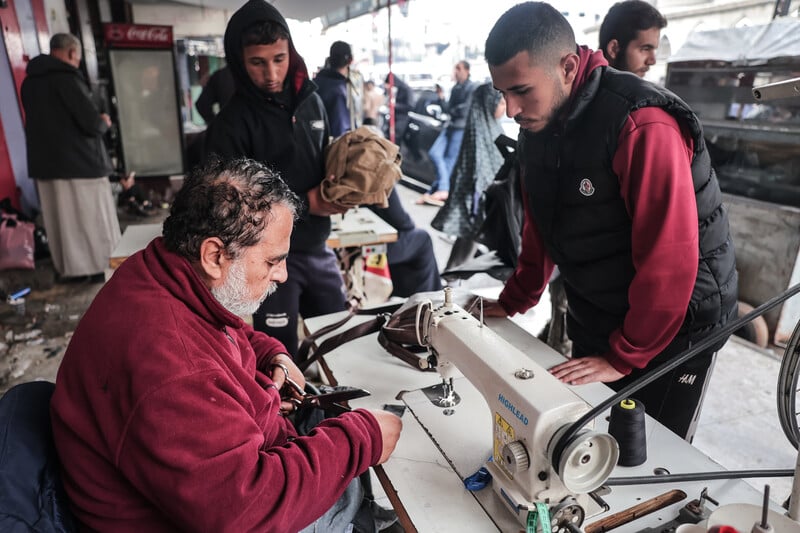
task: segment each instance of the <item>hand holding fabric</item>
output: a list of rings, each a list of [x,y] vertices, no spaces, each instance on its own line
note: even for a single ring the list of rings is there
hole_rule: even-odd
[[[308,205],[310,214],[320,216],[330,216],[336,214],[342,214],[346,212],[348,208],[326,201],[321,194],[320,186],[317,186],[307,192]]]

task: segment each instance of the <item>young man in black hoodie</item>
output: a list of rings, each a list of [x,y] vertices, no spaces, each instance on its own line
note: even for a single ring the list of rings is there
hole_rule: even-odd
[[[294,47],[288,27],[282,15],[270,4],[262,0],[250,0],[231,17],[224,36],[227,63],[236,82],[237,91],[207,129],[206,154],[215,153],[222,157],[245,156],[264,163],[276,170],[306,205],[297,222],[291,238],[290,254],[287,260],[288,278],[252,317],[254,328],[280,340],[292,355],[298,346],[297,328],[298,316],[309,317],[345,310],[346,306],[343,282],[334,253],[324,244],[331,230],[330,215],[344,212],[341,208],[325,201],[320,194],[320,184],[324,178],[324,150],[330,135],[325,109],[303,60]]]

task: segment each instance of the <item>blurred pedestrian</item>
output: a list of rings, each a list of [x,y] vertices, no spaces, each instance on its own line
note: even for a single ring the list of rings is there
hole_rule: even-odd
[[[230,99],[233,95],[235,91],[235,82],[227,65],[220,69],[216,70],[208,79],[195,104],[195,107],[203,119],[206,124],[210,124],[214,117]]]
[[[472,95],[464,130],[464,134],[457,159],[450,178],[451,184],[451,192],[444,205],[438,212],[431,223],[432,227],[456,238],[447,263],[446,270],[456,267],[474,255],[477,245],[473,238],[480,224],[478,207],[481,194],[492,181],[505,160],[493,141],[503,132],[498,120],[505,113],[505,102],[500,93],[494,89],[491,83],[485,83],[477,88]]]
[[[394,113],[395,117],[394,132],[394,139],[391,139],[391,132],[387,131],[390,125],[386,124],[387,137],[399,146],[402,144],[402,140],[409,122],[408,113],[413,110],[415,98],[412,90],[410,86],[397,76],[392,74],[391,77],[392,83],[390,87],[390,75],[387,75],[385,82],[386,93],[391,100],[392,91],[394,94]]]
[[[83,279],[102,280],[110,256],[120,237],[119,223],[108,176],[112,169],[103,136],[112,124],[109,115],[99,111],[92,97],[88,84],[79,68],[82,56],[81,44],[77,37],[66,33],[57,33],[50,40],[50,54],[41,54],[29,62],[21,89],[21,97],[26,116],[25,127],[29,175],[36,181],[44,223],[54,267],[61,280]]]
[[[351,67],[353,60],[352,51],[350,45],[342,41],[337,41],[331,44],[329,56],[326,61],[326,66],[317,75],[314,80],[318,87],[318,92],[324,103],[328,116],[331,134],[335,138],[348,131],[356,129],[362,125],[364,116],[363,87],[363,78],[360,73]]]
[[[463,60],[455,64],[453,76],[456,82],[452,89],[444,111],[449,115],[449,119],[445,126],[428,152],[431,160],[436,168],[436,177],[428,192],[419,199],[417,203],[428,203],[443,205],[449,194],[451,173],[456,161],[463,138],[470,98],[476,86],[470,79],[470,64]]]
[[[388,197],[388,206],[384,208],[372,205],[366,206],[398,231],[398,240],[388,244],[386,253],[393,286],[392,295],[406,297],[418,292],[432,291],[441,289],[441,281],[430,235],[424,230],[416,227],[410,216],[403,207],[400,197],[394,189]],[[335,138],[351,129],[351,113],[347,106],[346,91],[348,82],[345,76],[350,59],[348,47],[337,46],[338,40],[331,48],[331,56],[328,61],[329,67],[320,72],[315,79],[331,125],[331,133]],[[344,52],[340,57],[336,52]],[[334,70],[335,65],[339,65],[338,70]]]
[[[364,113],[364,119],[363,124],[375,126],[380,129],[382,125],[380,118],[380,108],[385,102],[385,96],[376,86],[373,80],[368,80],[365,82],[363,103]]]

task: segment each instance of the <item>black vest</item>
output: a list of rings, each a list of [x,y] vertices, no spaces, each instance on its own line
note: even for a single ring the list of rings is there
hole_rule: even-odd
[[[603,353],[609,349],[608,334],[620,327],[629,308],[627,292],[634,275],[631,238],[632,224],[619,189],[619,178],[612,172],[612,163],[621,130],[631,112],[642,107],[656,106],[665,110],[690,132],[695,144],[691,168],[698,211],[700,244],[698,275],[683,325],[664,355],[681,351],[736,316],[737,280],[733,245],[729,231],[727,211],[723,205],[719,186],[707,152],[700,123],[688,106],[671,92],[642,80],[636,76],[603,67],[595,69],[579,92],[568,116],[538,133],[523,132],[520,137],[524,181],[530,208],[549,254],[558,266],[564,280],[568,301],[568,334],[578,348],[588,353]]]

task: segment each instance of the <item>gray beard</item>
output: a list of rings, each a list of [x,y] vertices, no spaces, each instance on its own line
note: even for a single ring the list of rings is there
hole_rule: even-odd
[[[245,317],[254,314],[266,298],[277,290],[277,283],[272,283],[261,297],[255,300],[250,299],[250,292],[247,286],[244,266],[242,261],[238,260],[233,262],[226,279],[222,286],[211,289],[211,293],[222,306],[230,312],[236,315]]]

